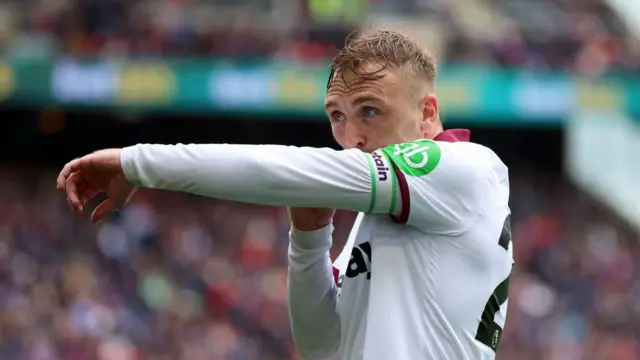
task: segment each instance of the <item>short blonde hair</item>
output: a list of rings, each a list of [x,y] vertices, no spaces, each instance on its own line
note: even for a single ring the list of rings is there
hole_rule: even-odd
[[[380,78],[379,72],[388,67],[399,69],[405,69],[413,76],[417,76],[431,83],[435,82],[437,70],[435,58],[428,52],[408,37],[394,31],[375,31],[373,32],[350,36],[345,46],[333,59],[331,66],[331,73],[327,85],[328,89],[336,76],[343,76],[345,71],[351,71],[366,80]],[[363,65],[371,62],[376,62],[381,66],[372,72],[364,70]]]

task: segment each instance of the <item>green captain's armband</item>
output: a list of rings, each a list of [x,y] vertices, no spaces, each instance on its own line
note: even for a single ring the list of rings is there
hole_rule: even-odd
[[[390,145],[382,149],[384,153],[402,173],[412,176],[423,176],[428,174],[434,170],[439,164],[441,157],[441,150],[437,143],[431,140],[423,139],[402,144]]]

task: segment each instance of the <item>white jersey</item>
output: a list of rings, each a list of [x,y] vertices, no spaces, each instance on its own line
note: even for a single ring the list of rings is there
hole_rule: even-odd
[[[207,145],[140,145],[123,150],[121,160],[126,177],[137,185],[183,191],[225,199],[272,205],[313,206],[360,211],[344,250],[333,264],[337,273],[335,279],[328,251],[331,245],[331,226],[312,232],[291,231],[289,282],[289,303],[293,336],[299,351],[308,359],[335,357],[347,360],[427,359],[476,360],[494,359],[506,318],[508,281],[513,261],[508,207],[509,189],[507,168],[493,152],[485,147],[458,139],[450,133],[433,140],[419,140],[405,144],[392,145],[368,155],[356,150],[341,151],[275,146]]]

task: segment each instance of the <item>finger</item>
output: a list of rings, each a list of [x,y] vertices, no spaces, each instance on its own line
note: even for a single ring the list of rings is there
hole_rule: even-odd
[[[67,184],[67,180],[70,175],[80,170],[83,159],[81,158],[77,158],[68,163],[64,166],[57,179],[57,190],[64,191]]]
[[[96,207],[92,213],[91,218],[91,222],[97,223],[101,221],[104,217],[118,209],[116,203],[111,200],[107,199],[101,203]]]
[[[80,200],[83,206],[84,206],[90,201],[97,195],[101,192],[92,189],[87,187],[86,189],[82,190],[80,190]]]
[[[83,209],[83,205],[80,200],[80,196],[79,187],[83,181],[81,172],[73,172],[66,178],[65,185],[68,203],[71,208],[71,210],[77,214],[81,214]]]
[[[71,174],[69,178],[72,178],[76,187],[76,193],[79,194],[79,199],[82,210],[86,205],[86,204],[103,191],[98,188],[91,187],[89,183],[87,182],[83,172],[78,172],[81,176]],[[76,176],[78,177],[76,182]],[[71,207],[71,201],[70,204]]]

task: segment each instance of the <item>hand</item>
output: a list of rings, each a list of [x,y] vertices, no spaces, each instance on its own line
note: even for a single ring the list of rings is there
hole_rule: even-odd
[[[291,221],[294,228],[301,231],[313,231],[322,228],[331,223],[335,213],[335,209],[309,208],[304,208],[290,207],[288,210]]]
[[[86,203],[102,192],[106,192],[108,198],[97,206],[91,215],[92,222],[98,222],[110,213],[117,210],[127,202],[133,193],[135,187],[125,178],[120,161],[121,149],[108,149],[95,152],[67,163],[59,175],[57,181],[57,190],[66,191],[68,203],[72,211],[78,215],[82,213]]]

